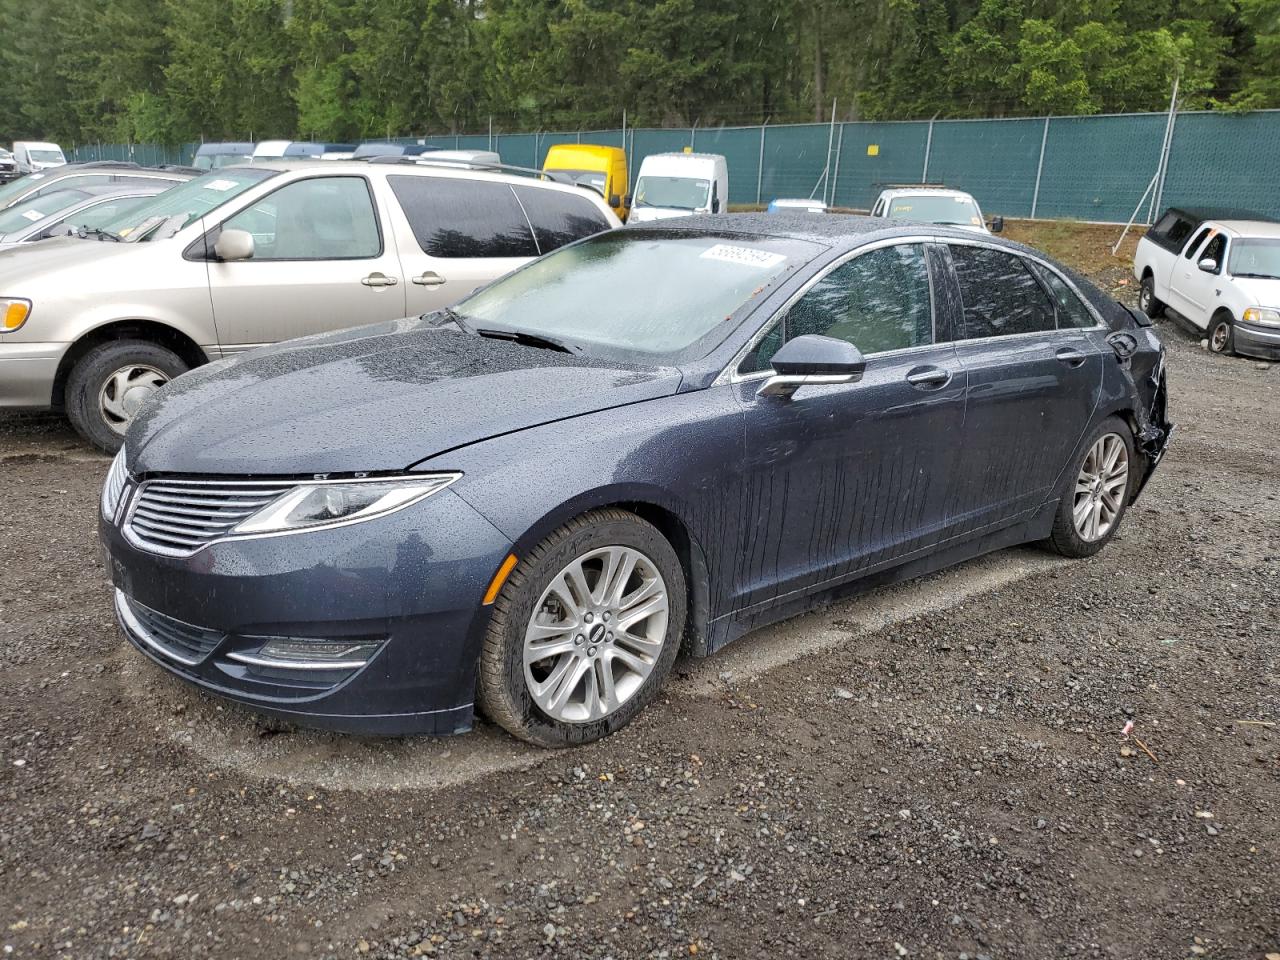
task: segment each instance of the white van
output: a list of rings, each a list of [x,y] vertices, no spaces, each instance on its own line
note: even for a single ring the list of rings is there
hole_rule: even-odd
[[[649,154],[642,162],[635,185],[629,222],[634,223],[705,213],[728,212],[728,188],[727,161],[723,155],[690,153]]]
[[[279,160],[285,157],[286,151],[293,141],[281,140],[269,140],[257,143],[252,152],[251,162],[258,162]]]
[[[61,147],[55,143],[47,142],[33,142],[15,141],[12,147],[12,152],[17,163],[18,174],[29,174],[51,168],[65,165],[67,161]]]

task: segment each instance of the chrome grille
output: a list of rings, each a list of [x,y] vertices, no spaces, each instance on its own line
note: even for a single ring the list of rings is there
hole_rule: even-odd
[[[195,666],[207,657],[226,636],[223,632],[196,626],[160,613],[133,600],[117,588],[116,595],[117,609],[122,623],[131,636],[157,652],[188,666]]]
[[[288,481],[232,481],[155,480],[144,482],[135,498],[125,523],[126,531],[136,543],[157,552],[178,555],[189,555],[210,542],[229,533],[236,525],[296,485]]]

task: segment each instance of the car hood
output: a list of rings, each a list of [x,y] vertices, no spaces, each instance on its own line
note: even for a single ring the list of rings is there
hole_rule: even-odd
[[[1274,279],[1250,277],[1234,277],[1231,282],[1246,295],[1253,305],[1275,309],[1280,309],[1280,279]]]
[[[680,385],[681,373],[673,368],[632,367],[466,334],[431,317],[406,319],[290,341],[192,370],[161,390],[143,408],[128,432],[126,457],[132,474],[304,475],[404,469],[421,460],[482,439],[617,406],[672,395]]]
[[[33,243],[15,244],[0,250],[0,288],[10,295],[25,296],[23,284],[42,279],[44,275],[67,269],[73,270],[86,262],[100,262],[106,257],[123,257],[136,253],[139,247],[134,244],[67,237],[58,237]]]

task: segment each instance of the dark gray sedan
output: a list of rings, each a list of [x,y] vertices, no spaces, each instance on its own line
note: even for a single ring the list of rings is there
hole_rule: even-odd
[[[1146,320],[1039,253],[992,236],[859,217],[700,216],[604,233],[561,249],[478,291],[449,311],[280,344],[189,372],[158,392],[136,420],[103,488],[101,524],[121,627],[142,653],[203,689],[300,722],[350,731],[451,733],[470,729],[476,706],[515,735],[546,746],[579,743],[616,731],[655,695],[680,649],[702,657],[755,628],[840,594],[913,577],[1001,547],[1037,540],[1070,557],[1090,556],[1110,541],[1169,442],[1162,346]]]

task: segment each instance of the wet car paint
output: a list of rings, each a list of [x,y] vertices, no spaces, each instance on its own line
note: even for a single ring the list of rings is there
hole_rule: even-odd
[[[940,343],[913,354],[871,356],[862,383],[806,388],[793,400],[757,396],[761,378],[725,381],[720,372],[751,335],[818,270],[863,242],[919,235],[919,227],[835,218],[703,217],[678,221],[680,230],[794,235],[828,244],[818,257],[759,294],[739,326],[705,357],[678,369],[630,367],[437,328],[440,318],[402,321],[287,343],[187,374],[159,393],[130,431],[126,450],[134,476],[300,476],[361,472],[460,471],[464,476],[445,492],[394,514],[327,532],[213,543],[186,560],[157,557],[130,544],[111,521],[100,524],[116,585],[140,603],[180,620],[225,631],[226,643],[195,671],[154,659],[208,689],[308,723],[364,732],[454,732],[468,728],[478,652],[490,609],[480,605],[485,586],[509,551],[519,557],[565,521],[597,506],[623,505],[656,524],[672,540],[690,575],[689,651],[704,655],[749,630],[844,593],[917,575],[996,548],[1048,536],[1062,474],[1092,426],[1113,413],[1128,418],[1150,463],[1167,441],[1159,342],[1134,316],[1076,277],[1076,286],[1104,316],[1108,327],[1069,333],[1089,354],[1082,374],[1066,377],[1060,364],[1042,368],[1043,343]],[[338,688],[301,700],[255,687],[226,669],[224,652],[251,635],[364,635],[372,630],[390,638],[382,654]],[[953,376],[941,390],[922,392],[904,386],[903,375],[923,363],[945,366]],[[957,323],[958,294],[944,283],[936,299],[940,337]],[[1137,349],[1123,361],[1105,339],[1119,329],[1133,334]],[[1043,456],[1045,429],[1056,430],[1052,457]]]

